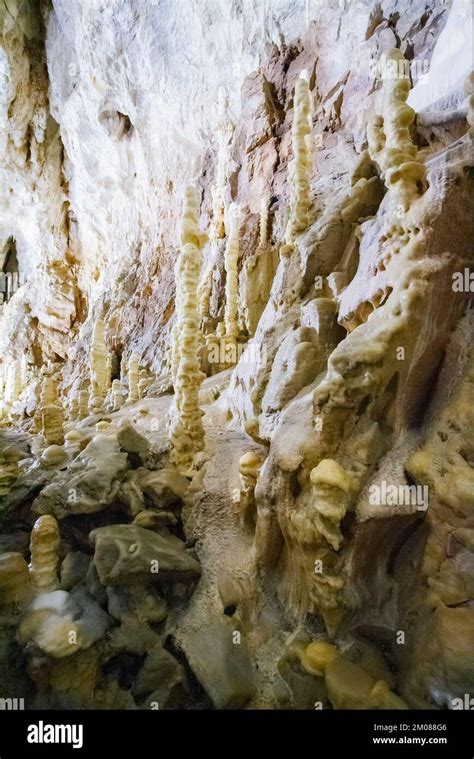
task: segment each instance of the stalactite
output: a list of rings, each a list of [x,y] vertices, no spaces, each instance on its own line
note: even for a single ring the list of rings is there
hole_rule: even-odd
[[[177,306],[174,354],[176,365],[175,394],[176,412],[172,418],[169,427],[172,462],[182,471],[188,471],[192,466],[196,453],[202,449],[204,444],[204,434],[199,403],[199,389],[204,376],[200,370],[200,363],[198,351],[200,341],[197,290],[202,260],[201,248],[206,238],[198,229],[198,197],[193,188],[188,188],[186,192],[181,229],[181,250],[176,267],[177,285],[180,289]]]
[[[128,365],[128,381],[129,385],[128,398],[128,402],[132,403],[136,402],[139,398],[138,390],[138,386],[139,364],[136,355],[132,353],[129,358]]]
[[[36,595],[52,592],[58,588],[59,584],[57,573],[58,559],[58,551],[60,543],[60,537],[58,523],[52,515],[43,515],[36,520],[31,533],[30,548],[31,558],[29,567],[32,586]]]
[[[299,234],[307,229],[309,222],[309,217],[311,205],[310,188],[311,156],[309,145],[309,138],[312,128],[310,93],[307,72],[303,71],[296,84],[294,98],[294,113],[292,131],[292,140],[293,158],[289,166],[290,200],[290,210],[288,223],[286,229],[285,238],[287,245],[291,245]]]

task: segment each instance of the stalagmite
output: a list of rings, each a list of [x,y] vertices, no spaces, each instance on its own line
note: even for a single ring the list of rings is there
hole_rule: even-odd
[[[226,297],[224,317],[225,331],[225,337],[228,342],[235,343],[238,335],[238,300],[237,296],[238,278],[239,238],[239,209],[234,204],[229,211],[229,216],[230,220],[228,224],[229,230],[226,244],[224,260],[226,275],[225,297]]]
[[[122,353],[120,360],[120,380],[123,385],[125,383],[123,382],[127,379],[128,371],[128,364],[125,353]]]
[[[170,365],[171,377],[173,385],[174,386],[176,382],[179,360],[179,326],[177,318],[179,303],[178,289],[182,289],[178,287],[179,277],[178,266],[179,258],[178,258],[175,265],[174,274],[176,291],[175,298],[175,307],[176,321],[172,329],[171,334],[170,361]]]
[[[69,407],[69,421],[76,421],[79,416],[79,399],[78,394],[74,394],[71,399]]]
[[[176,269],[180,291],[177,306],[174,352],[176,364],[175,397],[176,411],[169,425],[172,462],[183,472],[188,471],[192,466],[195,455],[204,447],[204,435],[199,404],[199,389],[204,376],[200,370],[198,351],[200,341],[199,334],[199,320],[197,298],[197,290],[202,260],[201,247],[206,237],[198,230],[198,197],[193,188],[188,188],[186,192],[181,229],[181,248]]]
[[[439,710],[473,707],[474,694],[474,402],[474,367],[469,364],[474,276],[470,254],[474,75],[469,73],[467,0],[363,2],[317,0],[83,3],[9,1],[0,19],[0,711],[24,695],[26,709],[63,710],[235,709],[251,710],[412,709]],[[318,720],[311,733],[319,746]]]
[[[91,342],[90,357],[90,379],[91,385],[90,410],[95,413],[101,413],[104,401],[109,385],[108,379],[107,356],[105,341],[105,326],[102,318],[98,317],[94,325]]]
[[[105,433],[110,430],[113,429],[111,423],[104,420],[100,420],[102,421],[97,422],[95,426],[95,429],[97,433]]]
[[[32,529],[30,546],[31,558],[29,568],[31,581],[35,594],[50,593],[59,587],[57,572],[58,560],[58,551],[60,543],[59,529],[56,519],[50,515],[43,515],[37,519]]]
[[[193,244],[200,250],[206,241],[208,236],[203,233],[199,232],[199,208],[197,195],[193,188],[189,187],[186,189],[180,231],[180,243],[182,248],[187,244]],[[183,273],[182,261],[179,255],[174,266],[175,288],[175,305],[176,321],[172,331],[171,342],[171,371],[173,386],[176,382],[178,367],[180,359],[180,330],[181,326],[178,318],[178,314],[182,313],[183,306],[181,300],[183,289],[183,283],[182,279]]]
[[[128,365],[128,379],[129,385],[128,398],[128,402],[132,403],[137,401],[139,399],[138,388],[139,365],[137,357],[132,353],[129,358]]]
[[[262,464],[262,456],[255,452],[251,451],[241,456],[239,463],[240,488],[234,491],[232,499],[234,513],[238,516],[242,524],[249,522],[254,515],[255,507],[255,487],[260,469]]]
[[[148,373],[147,369],[141,369],[139,372],[139,378],[137,386],[137,390],[140,401],[144,396],[147,389],[150,385],[153,379]]]
[[[239,302],[239,328],[242,335],[248,334],[253,337],[260,318],[268,302],[273,281],[278,264],[278,249],[271,245],[269,237],[269,198],[265,195],[261,200],[259,224],[259,241],[256,253],[245,259],[240,270],[238,294]]]
[[[27,387],[29,374],[29,369],[28,358],[26,354],[24,354],[21,359],[21,385],[23,390]]]
[[[209,373],[212,375],[217,373],[226,369],[225,356],[224,326],[221,321],[217,326],[215,334],[210,333],[205,336],[206,352],[207,359],[209,366]]]
[[[40,406],[43,406],[56,403],[58,398],[57,385],[55,377],[49,375],[45,375],[42,385],[41,390],[40,402]]]
[[[62,445],[64,441],[63,427],[64,421],[64,416],[62,408],[59,404],[48,404],[42,408],[42,424],[41,433],[43,437],[48,445]]]
[[[339,527],[340,523],[344,517],[348,506],[351,483],[349,478],[344,470],[337,462],[329,459],[324,459],[311,472],[310,479],[313,486],[313,494],[316,513],[314,519],[314,527],[325,539],[334,551],[338,551],[342,543],[342,537]]]
[[[268,198],[262,196],[261,203],[259,222],[259,248],[264,249],[268,244],[268,236],[269,214],[269,203]]]
[[[212,205],[212,216],[209,231],[209,238],[211,246],[211,260],[198,289],[199,312],[204,321],[209,315],[210,303],[212,288],[212,271],[214,263],[222,256],[222,248],[221,243],[228,234],[228,229],[226,215],[226,191],[229,185],[229,170],[232,142],[235,126],[228,114],[228,98],[224,88],[220,88],[218,95],[218,118],[214,130],[217,137],[217,157],[215,173],[215,182],[211,189]]]
[[[19,471],[18,466],[18,462],[21,457],[21,453],[17,449],[12,446],[6,446],[0,453],[0,500],[7,496],[18,477]]]
[[[74,455],[79,452],[80,448],[80,444],[82,439],[81,435],[75,428],[65,434],[64,439],[64,448],[69,455]]]
[[[42,467],[46,468],[60,466],[66,462],[68,457],[65,449],[62,445],[52,444],[47,447],[42,453],[40,459],[40,463]]]
[[[21,607],[30,602],[33,594],[28,571],[28,566],[23,556],[19,553],[11,552],[0,554],[0,608],[11,606]]]
[[[212,191],[213,207],[213,216],[211,228],[211,239],[216,239],[223,238],[226,234],[225,205],[225,191],[227,186],[229,157],[231,143],[235,127],[228,114],[228,98],[223,88],[219,89],[218,108],[218,120],[215,127],[215,131],[217,135],[218,146],[216,176],[215,184]]]
[[[124,405],[125,399],[123,393],[123,387],[119,379],[115,379],[112,383],[112,402],[113,410],[116,411],[120,409]]]
[[[85,418],[89,415],[89,403],[90,389],[88,383],[86,383],[79,392],[78,401],[78,419],[81,420]]]
[[[17,359],[12,359],[7,367],[6,380],[4,390],[4,399],[9,407],[19,399],[23,388],[22,379],[22,372],[21,361]]]
[[[21,362],[18,358],[14,363],[13,368],[13,401],[17,401],[20,397],[22,392],[23,387],[22,376],[22,369]]]
[[[113,357],[111,353],[107,351],[106,360],[106,379],[105,384],[107,393],[110,390],[112,382]]]
[[[301,655],[301,662],[305,670],[317,676],[324,677],[328,691],[330,701],[334,709],[407,709],[407,705],[401,698],[391,691],[388,683],[383,680],[377,680],[360,665],[352,662],[344,657],[335,646],[322,641],[316,641],[309,644],[305,651]]]
[[[287,245],[291,245],[299,234],[307,229],[309,222],[309,216],[311,205],[310,188],[311,154],[309,146],[309,137],[312,129],[310,93],[307,72],[303,71],[296,84],[294,98],[294,111],[292,131],[292,139],[293,157],[290,163],[288,177],[290,185],[290,210],[288,223],[286,229],[285,238]]]
[[[47,406],[58,404],[58,392],[56,379],[54,375],[44,374],[41,386],[40,396],[37,408],[34,417],[34,428],[36,432],[40,432],[43,424],[42,417],[43,409]]]
[[[417,160],[417,148],[410,135],[410,127],[415,118],[415,112],[406,102],[410,89],[410,78],[403,54],[397,49],[392,49],[382,55],[383,102],[381,116],[376,116],[369,125],[367,131],[370,157],[379,164],[386,186],[392,190],[395,203],[399,204],[401,212],[407,212],[414,199],[419,197],[426,188],[426,167]],[[392,75],[395,67],[396,75]]]

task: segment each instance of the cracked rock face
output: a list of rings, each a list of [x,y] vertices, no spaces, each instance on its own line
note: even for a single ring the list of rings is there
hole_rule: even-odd
[[[161,709],[452,709],[474,695],[474,584],[472,279],[472,25],[467,1],[317,0],[138,2],[134,0],[11,0],[0,7],[0,631],[0,674],[30,708]]]

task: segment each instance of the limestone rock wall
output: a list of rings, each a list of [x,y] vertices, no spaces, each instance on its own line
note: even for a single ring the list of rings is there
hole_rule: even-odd
[[[425,11],[423,3],[408,3],[406,8],[393,0],[382,3],[295,2],[247,2],[242,8],[216,0],[195,6],[187,0],[172,4],[157,2],[138,5],[131,0],[92,3],[44,2],[34,14],[31,4],[17,0],[4,13],[3,76],[8,83],[3,109],[7,143],[4,159],[2,246],[14,239],[21,273],[29,285],[14,297],[2,317],[2,356],[15,351],[23,331],[42,357],[67,359],[65,376],[71,381],[86,373],[87,353],[94,318],[104,305],[111,349],[135,353],[156,371],[162,368],[173,317],[174,282],[172,274],[179,243],[175,232],[178,208],[186,183],[199,182],[203,196],[202,215],[209,221],[218,150],[219,94],[224,90],[235,129],[229,151],[227,197],[241,206],[241,261],[255,253],[261,196],[268,196],[273,239],[278,240],[288,191],[287,170],[294,85],[301,69],[310,68],[313,101],[313,190],[316,208],[324,206],[325,187],[341,188],[365,137],[365,124],[374,86],[372,62],[381,50],[397,43],[424,66],[447,19],[450,3]],[[217,263],[211,296],[211,315],[217,318],[223,307],[223,281]],[[441,95],[437,76],[420,88],[423,105]],[[457,49],[452,52],[460,85],[465,63]],[[457,14],[463,14],[463,0],[459,0]],[[211,246],[204,253],[211,259]]]
[[[315,701],[337,708],[447,707],[474,685],[467,662],[472,644],[472,462],[468,406],[473,380],[469,362],[473,160],[469,126],[470,6],[466,0],[201,0],[10,0],[0,5],[0,266],[9,283],[0,307],[0,599],[9,636],[27,649],[29,685],[36,706],[91,705],[112,708],[149,708],[149,701],[185,707],[313,707]],[[34,599],[34,573],[45,558],[49,591]],[[53,547],[39,545],[43,524],[52,524]],[[180,232],[183,201],[188,186],[195,188]],[[185,660],[202,687],[196,692],[181,663]],[[36,529],[28,577],[28,534]],[[13,574],[21,578],[19,594],[11,593]],[[397,647],[400,629],[407,638],[407,648]]]

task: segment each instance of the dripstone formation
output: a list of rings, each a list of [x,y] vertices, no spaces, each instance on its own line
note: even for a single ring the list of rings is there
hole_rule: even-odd
[[[0,13],[1,122],[0,267],[17,284],[0,303],[0,636],[0,697],[24,698],[27,709],[455,709],[474,694],[474,532],[472,292],[472,71],[466,2],[420,3],[399,0],[359,3],[280,3],[279,17],[271,3],[175,3],[171,26],[161,3],[31,3],[13,0]],[[175,50],[187,51],[176,67]]]

